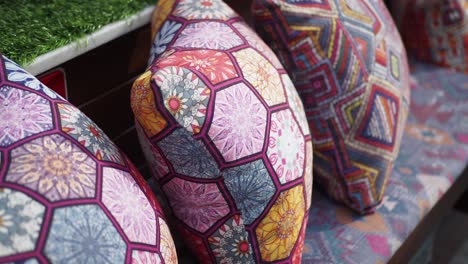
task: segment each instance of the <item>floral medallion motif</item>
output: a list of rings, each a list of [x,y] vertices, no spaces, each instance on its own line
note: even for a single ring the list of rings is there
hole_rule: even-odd
[[[271,126],[269,142],[267,153],[269,159],[279,179],[282,184],[289,182],[298,178],[302,177],[304,167],[305,155],[305,143],[304,138],[300,130],[289,109],[273,113],[271,120]]]
[[[185,129],[195,134],[199,133],[205,121],[206,109],[210,95],[210,90],[200,78],[188,69],[176,67],[167,67],[161,69],[155,73],[154,77],[156,84],[160,87],[164,102],[166,108]]]
[[[102,201],[109,211],[115,218],[131,242],[143,243],[152,245],[156,245],[156,217],[155,212],[144,193],[142,192],[140,187],[129,173],[109,167],[103,167]]]
[[[34,250],[36,245],[45,211],[45,207],[25,194],[18,191],[7,188],[0,188],[0,257],[8,256],[17,253],[22,253]]]
[[[50,104],[47,100],[33,93],[23,90],[22,90],[5,86],[0,88],[0,147],[6,147],[18,141],[27,137],[53,128],[52,114]]]
[[[61,130],[71,136],[95,155],[98,160],[111,161],[120,164],[124,164],[122,156],[117,148],[102,130],[80,111],[72,105],[64,104],[58,104],[58,108],[60,113],[61,125]]]
[[[269,106],[277,105],[286,101],[281,81],[277,70],[261,55],[251,48],[247,48],[233,53],[240,67],[245,79],[260,93]]]
[[[162,131],[166,126],[167,122],[162,116],[160,112],[156,108],[154,95],[150,85],[151,79],[151,71],[147,71],[136,80],[135,81],[132,88],[131,99],[131,106],[136,118],[136,119],[143,129],[146,134],[150,137],[156,135]]]
[[[271,49],[271,48],[266,45],[263,40],[258,37],[257,33],[256,33],[244,22],[239,22],[232,24],[247,41],[249,45],[256,49],[259,52],[264,55],[265,58],[268,58],[275,68],[282,69],[283,67],[281,63]]]
[[[174,38],[178,30],[181,28],[182,24],[179,23],[174,21],[167,20],[162,26],[162,28],[160,29],[156,35],[156,37],[153,41],[150,52],[150,58],[147,64],[151,64],[155,58],[157,56],[163,53],[167,48],[170,43]]]
[[[303,192],[303,186],[299,185],[281,193],[266,216],[259,224],[255,230],[260,249],[261,257],[263,261],[276,261],[288,257],[295,245],[298,239],[305,213],[305,206]]]
[[[202,142],[193,138],[190,132],[183,129],[176,129],[173,133],[162,140],[158,144],[159,147],[165,155],[177,173],[197,178],[216,178],[220,176],[220,173],[217,164]]]
[[[158,253],[145,251],[135,250],[133,250],[132,255],[132,264],[161,264],[162,262],[160,256],[159,257]],[[167,262],[170,263],[172,262]]]
[[[211,138],[226,161],[232,161],[260,152],[263,147],[265,137],[267,117],[267,112],[265,108],[252,91],[243,82],[217,92],[214,114],[213,120],[208,134]]]
[[[76,263],[124,263],[126,255],[126,245],[113,225],[98,205],[79,205],[55,209],[50,229],[44,249],[45,254],[52,263],[62,263],[66,260],[72,260]]]
[[[293,114],[301,129],[304,135],[306,135],[310,134],[309,129],[309,127],[306,116],[305,117],[305,112],[302,101],[299,96],[294,85],[291,80],[287,74],[282,74],[281,76],[283,84],[284,84],[288,100],[289,105],[292,110]]]
[[[243,44],[242,40],[240,38],[227,24],[218,22],[208,21],[202,22],[192,23],[186,26],[180,33],[173,46],[175,47],[190,48],[192,49],[197,48],[201,48],[217,50],[227,50]]]
[[[153,176],[160,178],[164,176],[169,173],[169,169],[167,164],[157,147],[153,146],[151,142],[145,135],[140,125],[137,122],[135,125],[140,145],[143,152],[146,160],[150,166],[151,171]]]
[[[55,134],[38,138],[31,141],[12,150],[11,155],[11,162],[6,177],[7,181],[16,183],[27,187],[45,196],[48,200],[53,201],[90,197],[94,197],[95,193],[96,171],[96,163],[78,147],[73,144],[72,142],[60,135]]]
[[[238,77],[236,70],[230,58],[224,52],[211,50],[189,50],[187,51],[178,51],[159,61],[158,62],[158,67],[162,68],[174,65],[203,73],[208,78],[212,84],[216,84],[220,82]]]
[[[158,222],[159,222],[160,244],[160,252],[166,264],[167,263],[177,263],[177,256],[176,247],[173,240],[171,235],[170,230],[166,222],[161,218],[159,218]]]
[[[309,209],[311,205],[312,199],[313,174],[313,153],[312,140],[311,142],[310,140],[306,142],[306,156],[305,161],[306,165],[304,175],[305,192],[306,198],[306,208]]]
[[[271,198],[274,194],[276,190],[275,186],[267,170],[264,165],[262,160],[258,160],[241,166],[226,169],[223,174],[225,179],[224,181],[229,191],[233,197],[239,210],[241,211],[243,220],[247,224],[251,224],[263,211],[268,204]]]
[[[210,237],[207,239],[218,263],[255,263],[251,246],[249,242],[249,236],[242,221],[241,216],[235,215],[234,217],[228,220]]]
[[[235,16],[235,12],[224,3],[225,2],[214,0],[182,0],[176,7],[174,14],[176,16],[182,17],[189,20],[196,19],[212,19],[227,20]]]
[[[204,232],[220,219],[228,214],[230,210],[228,205],[216,184],[202,184],[183,180],[179,178],[175,178],[162,187],[168,198],[175,215],[186,224],[192,228],[200,232]]]
[[[64,99],[58,95],[40,82],[39,80],[29,73],[27,72],[15,63],[2,55],[2,57],[5,62],[6,74],[9,81],[25,86],[34,90],[39,91],[44,94],[51,98],[56,99],[54,98],[59,98]]]

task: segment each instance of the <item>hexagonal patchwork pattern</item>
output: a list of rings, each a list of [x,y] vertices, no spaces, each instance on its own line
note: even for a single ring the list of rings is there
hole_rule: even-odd
[[[0,120],[2,120],[0,127],[0,147],[7,147],[13,143],[32,135],[52,129],[53,125],[51,109],[50,105],[46,99],[41,97],[34,93],[7,86],[0,87],[0,104],[4,110],[0,112]]]
[[[60,123],[62,131],[73,137],[91,152],[95,155],[98,160],[111,161],[119,164],[123,164],[123,158],[117,148],[99,127],[75,107],[69,104],[62,103],[57,105],[60,115]]]
[[[299,185],[291,189],[282,192],[265,217],[256,228],[255,232],[259,245],[262,261],[274,261],[283,259],[290,255],[299,235],[302,226],[307,223],[303,223],[305,211],[305,205],[303,193],[303,186]]]
[[[305,151],[304,138],[299,128],[290,111],[291,110],[283,110],[272,114],[270,135],[267,153],[269,161],[270,161],[276,173],[279,180],[282,184],[292,181],[298,178],[302,177],[304,169]]]
[[[178,263],[174,244],[162,212],[151,189],[130,162],[98,127],[76,108],[47,88],[34,77],[0,54],[0,88],[0,183],[0,264],[15,261],[30,263],[40,263],[45,259],[55,263],[128,263],[135,261],[150,263]],[[153,124],[149,121],[145,127],[155,131]],[[132,250],[136,246],[146,248],[140,251]],[[149,102],[143,95],[140,101]]]
[[[32,251],[36,248],[36,244],[39,236],[40,227],[44,220],[45,206],[24,193],[8,188],[0,188],[0,258],[18,253],[23,253]]]
[[[163,186],[163,189],[167,196],[176,216],[187,225],[200,232],[204,232],[210,228],[215,223],[229,213],[230,209],[218,186],[214,183],[204,184],[183,180],[179,178],[175,178]]]
[[[300,229],[310,206],[312,186],[312,147],[310,134],[302,103],[286,71],[270,49],[253,31],[248,25],[220,0],[197,1],[189,0],[160,1],[152,18],[153,42],[149,68],[134,84],[131,103],[136,117],[138,132],[144,153],[174,212],[178,229],[189,247],[201,263],[254,263],[277,260],[287,262],[293,261],[300,262],[303,241],[296,230],[284,240],[269,239],[270,220],[283,208],[295,207],[294,220]],[[164,128],[158,131],[148,124],[165,124]],[[147,91],[152,91],[149,96],[143,97],[142,86]],[[273,252],[275,247],[280,247],[279,252]],[[153,102],[145,100],[152,95]]]
[[[137,116],[135,117],[139,120],[139,124],[144,127],[146,132],[150,137],[156,134],[161,132],[166,126],[166,121],[162,117],[160,112],[156,110],[154,97],[153,93],[149,84],[151,78],[151,74],[146,74],[139,77],[135,82],[131,99],[133,111],[138,112]]]
[[[206,0],[202,1],[196,0],[182,0],[173,13],[176,15],[182,17],[188,20],[197,19],[215,19],[226,20],[236,16],[235,12],[228,7],[224,2],[218,1]]]
[[[131,242],[143,243],[152,245],[156,245],[156,215],[147,198],[133,178],[129,173],[114,168],[104,167],[103,172],[102,201],[105,206],[117,221]]]
[[[247,48],[233,53],[234,56],[241,69],[243,75],[246,80],[260,93],[262,97],[267,103],[270,106],[285,102],[286,100],[278,71],[274,68],[272,64],[256,51],[251,48]]]
[[[159,148],[163,151],[166,157],[173,166],[176,172],[185,175],[198,178],[216,178],[220,176],[218,168],[215,161],[208,151],[205,145],[201,141],[194,139],[189,131],[182,129],[177,129],[171,134],[159,142],[158,143]]]
[[[268,171],[264,165],[262,159],[239,166],[227,169],[224,173],[225,183],[228,189],[242,214],[243,221],[247,224],[251,224],[264,210],[269,203],[271,199],[276,192],[276,188],[272,178],[270,176]]]
[[[162,68],[173,65],[177,65],[182,68],[189,69],[193,71],[198,71],[208,78],[210,82],[214,85],[226,80],[238,77],[236,70],[233,63],[227,54],[221,51],[209,50],[201,49],[203,50],[189,50],[177,51],[167,56],[164,60],[159,62],[158,65]]]
[[[237,22],[239,23],[233,23],[233,25],[247,41],[252,48],[253,48],[261,54],[262,54],[264,58],[270,61],[272,65],[276,68],[281,68],[282,66],[281,62],[279,60],[269,47],[263,42],[260,38],[249,26],[242,22]]]
[[[37,138],[13,149],[10,156],[12,158],[9,169],[6,174],[5,181],[17,183],[27,187],[41,194],[51,201],[56,201],[80,198],[90,198],[95,196],[95,191],[97,168],[96,162],[69,140],[58,134],[53,134]]]
[[[46,242],[45,249],[45,255],[54,263],[68,259],[72,259],[80,263],[84,263],[93,260],[97,263],[109,262],[110,263],[121,263],[125,261],[126,244],[110,220],[98,205],[76,205],[68,207],[56,209],[51,224],[51,230]]]
[[[244,43],[241,39],[227,24],[213,21],[202,22],[190,23],[183,29],[173,45],[174,47],[189,48],[199,48],[219,50],[228,50]]]
[[[287,94],[287,98],[291,108],[296,121],[297,121],[302,131],[307,131],[309,128],[307,120],[304,114],[303,116],[303,113],[305,113],[304,107],[301,99],[295,91],[294,85],[291,80],[287,74],[282,74],[281,77],[282,80],[284,85],[285,85]]]
[[[222,225],[219,228],[208,240],[217,262],[228,262],[240,261],[240,263],[255,263],[251,246],[249,243],[249,236],[245,229],[241,218],[238,214],[232,217],[234,218],[229,219]]]
[[[194,133],[195,134],[200,132],[205,120],[206,107],[209,99],[210,91],[201,79],[199,77],[189,70],[177,67],[167,67],[158,71],[153,78],[161,88],[163,101],[166,108],[184,128]]]
[[[21,86],[23,86],[36,91],[48,97],[49,98],[54,99],[58,98],[63,99],[58,95],[39,81],[36,77],[30,74],[23,69],[17,64],[9,59],[5,57],[3,57],[5,69],[4,73],[7,81],[11,84],[15,84]]]
[[[216,93],[216,103],[213,115],[213,119],[208,134],[225,160],[229,162],[260,152],[264,145],[267,121],[266,119],[267,113],[266,109],[253,92],[243,83],[239,83],[221,90]]]

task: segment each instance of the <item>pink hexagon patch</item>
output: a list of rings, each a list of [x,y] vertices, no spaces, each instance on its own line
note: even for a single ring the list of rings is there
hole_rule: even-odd
[[[267,112],[265,108],[253,92],[244,83],[239,83],[217,92],[216,102],[212,124],[208,133],[211,138],[226,161],[232,161],[260,152],[263,148],[267,118]]]
[[[156,241],[156,219],[155,212],[144,193],[129,173],[114,168],[104,167],[103,174],[102,201],[107,208],[115,218],[130,241],[148,244],[155,245]]]
[[[174,178],[163,187],[176,216],[190,227],[200,232],[204,232],[219,220],[228,214],[230,210],[228,205],[225,199],[221,193],[217,185],[213,183],[204,184],[183,180],[179,178]]]

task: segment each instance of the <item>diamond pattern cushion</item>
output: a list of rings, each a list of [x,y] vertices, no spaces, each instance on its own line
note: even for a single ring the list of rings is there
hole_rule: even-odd
[[[132,90],[132,105],[143,149],[157,179],[167,197],[180,232],[200,262],[241,263],[251,263],[263,261],[292,261],[299,264],[301,258],[306,216],[311,203],[312,169],[312,146],[302,104],[286,72],[272,52],[239,17],[225,4],[220,0],[204,1],[160,1],[153,16],[152,27],[155,32],[150,69],[137,79]]]
[[[384,194],[384,189],[398,153],[408,109],[409,92],[406,54],[398,33],[382,1],[355,0],[335,1],[316,1],[256,0],[253,5],[256,27],[267,42],[272,46],[290,74],[303,102],[314,145],[314,166],[315,178],[323,189],[336,200],[344,203],[360,213],[369,213],[380,202]]]
[[[409,54],[421,60],[452,68],[468,73],[468,2],[464,0],[447,0],[443,1],[435,0],[420,1],[406,0],[399,0],[392,3],[393,14],[401,33]]]
[[[0,263],[67,263],[141,263],[147,261],[154,263],[177,263],[177,257],[171,235],[159,205],[147,184],[130,162],[98,127],[82,113],[6,57],[0,56]]]
[[[453,184],[456,179],[461,175],[468,163],[468,123],[466,119],[468,112],[466,85],[468,84],[468,76],[448,69],[415,63],[412,72],[414,81],[411,87],[411,107],[399,156],[389,179],[385,198],[373,215],[360,216],[328,199],[318,191],[313,191],[313,202],[306,233],[303,259],[303,263],[335,263],[354,264],[387,263],[419,223]]]

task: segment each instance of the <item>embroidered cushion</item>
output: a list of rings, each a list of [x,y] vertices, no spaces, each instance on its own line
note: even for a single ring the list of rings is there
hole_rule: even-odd
[[[132,164],[97,126],[80,111],[45,86],[6,57],[0,55],[0,262],[31,263],[53,262],[90,263],[163,263],[178,263],[172,238],[160,207],[150,188]]]
[[[404,126],[407,116],[409,95],[408,82],[408,70],[406,54],[397,31],[382,1],[355,0],[333,1],[279,1],[258,0],[253,3],[254,20],[259,33],[272,46],[290,74],[303,102],[314,146],[314,170],[317,182],[334,199],[344,203],[360,213],[370,212],[381,201],[387,179],[398,152]]]
[[[241,19],[223,1],[186,1],[160,1],[153,17],[152,28],[156,31],[152,51],[154,58],[148,71],[135,81],[132,91],[132,105],[143,148],[156,178],[167,197],[181,234],[200,262],[241,263],[288,260],[300,261],[307,215],[311,202],[312,170],[312,146],[302,104],[286,72],[272,52]]]
[[[415,1],[399,0],[392,3],[392,12],[399,28],[409,54],[410,55],[426,62],[431,62],[443,66],[451,67],[460,71],[468,72],[468,3],[464,0],[447,0],[443,1],[437,0]]]
[[[468,122],[464,121],[468,115],[468,95],[465,85],[468,81],[468,75],[425,63],[411,64],[411,99],[409,115],[399,154],[386,189],[383,201],[374,214],[358,217],[352,212],[332,202],[318,191],[313,192],[313,202],[309,225],[306,232],[305,247],[312,249],[303,253],[303,263],[420,263],[418,257],[406,262],[392,260],[392,256],[400,254],[398,249],[405,246],[412,233],[425,218],[428,213],[434,212],[436,204],[464,179],[468,160]]]

